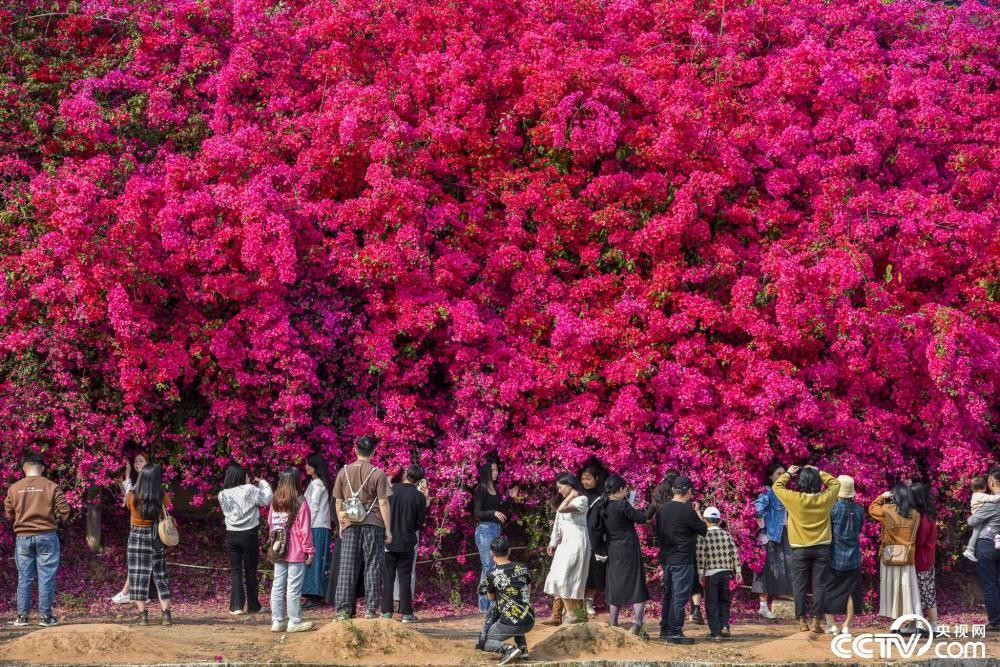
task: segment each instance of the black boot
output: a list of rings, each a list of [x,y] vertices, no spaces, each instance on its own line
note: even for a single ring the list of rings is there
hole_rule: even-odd
[[[137,623],[140,626],[149,626],[148,617],[148,611],[146,610],[138,612]]]
[[[699,625],[705,625],[705,620],[702,613],[701,606],[697,605],[698,606],[693,606],[691,619],[694,624]]]
[[[171,626],[172,622],[171,611],[168,609],[162,612],[162,622],[161,620],[163,626]]]

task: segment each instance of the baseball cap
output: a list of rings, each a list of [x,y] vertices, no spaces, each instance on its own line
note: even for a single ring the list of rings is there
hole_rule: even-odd
[[[672,491],[676,493],[684,493],[692,488],[692,482],[687,476],[679,475],[674,480],[671,486]]]
[[[719,509],[715,507],[708,507],[703,511],[703,516],[706,520],[710,519],[715,520],[721,519],[721,514]]]

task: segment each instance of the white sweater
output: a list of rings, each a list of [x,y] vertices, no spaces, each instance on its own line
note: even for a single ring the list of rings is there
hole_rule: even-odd
[[[316,478],[311,481],[305,492],[305,499],[309,506],[311,518],[311,528],[331,528],[331,517],[330,494],[320,479]]]
[[[219,503],[225,518],[226,529],[234,531],[244,531],[259,527],[260,513],[259,508],[268,506],[272,499],[272,489],[266,480],[260,479],[257,485],[247,484],[221,491],[218,496]]]

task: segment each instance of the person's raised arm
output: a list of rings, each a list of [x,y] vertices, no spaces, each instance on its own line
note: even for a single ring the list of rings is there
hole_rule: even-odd
[[[644,511],[639,510],[627,503],[626,504],[625,513],[626,517],[634,523],[643,524],[647,523],[649,520],[649,515]]]
[[[874,519],[880,522],[882,522],[885,516],[885,509],[884,505],[891,496],[891,492],[884,492],[872,502],[868,509],[868,514]]]
[[[797,492],[789,490],[787,486],[792,476],[792,471],[798,472],[798,466],[793,466],[772,483],[772,489],[775,495],[787,508],[789,499]]]
[[[841,486],[840,481],[835,477],[824,471],[819,471],[819,475],[826,488],[822,493],[823,502],[831,506],[836,502]]]

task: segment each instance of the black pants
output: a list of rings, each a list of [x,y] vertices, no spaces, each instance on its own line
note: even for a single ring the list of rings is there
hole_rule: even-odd
[[[722,628],[729,626],[731,600],[730,593],[730,581],[733,574],[730,570],[718,573],[712,574],[705,577],[704,592],[705,608],[707,620],[711,635],[719,635]]]
[[[818,618],[825,608],[824,598],[825,590],[825,574],[829,566],[829,544],[805,547],[792,548],[792,567],[795,613],[796,618],[800,619],[806,616],[806,591],[811,582],[813,598],[809,611],[813,618]]]
[[[399,580],[399,612],[403,615],[413,615],[413,606],[411,582],[413,562],[416,556],[415,549],[407,552],[397,552],[387,551],[384,556],[383,567],[383,590],[382,613],[393,613],[393,592],[395,580],[398,572]]]
[[[259,527],[243,531],[226,531],[225,544],[230,566],[232,591],[231,596],[231,611],[242,611],[245,605],[248,613],[258,613],[262,608],[259,600],[257,571],[259,559]]]

